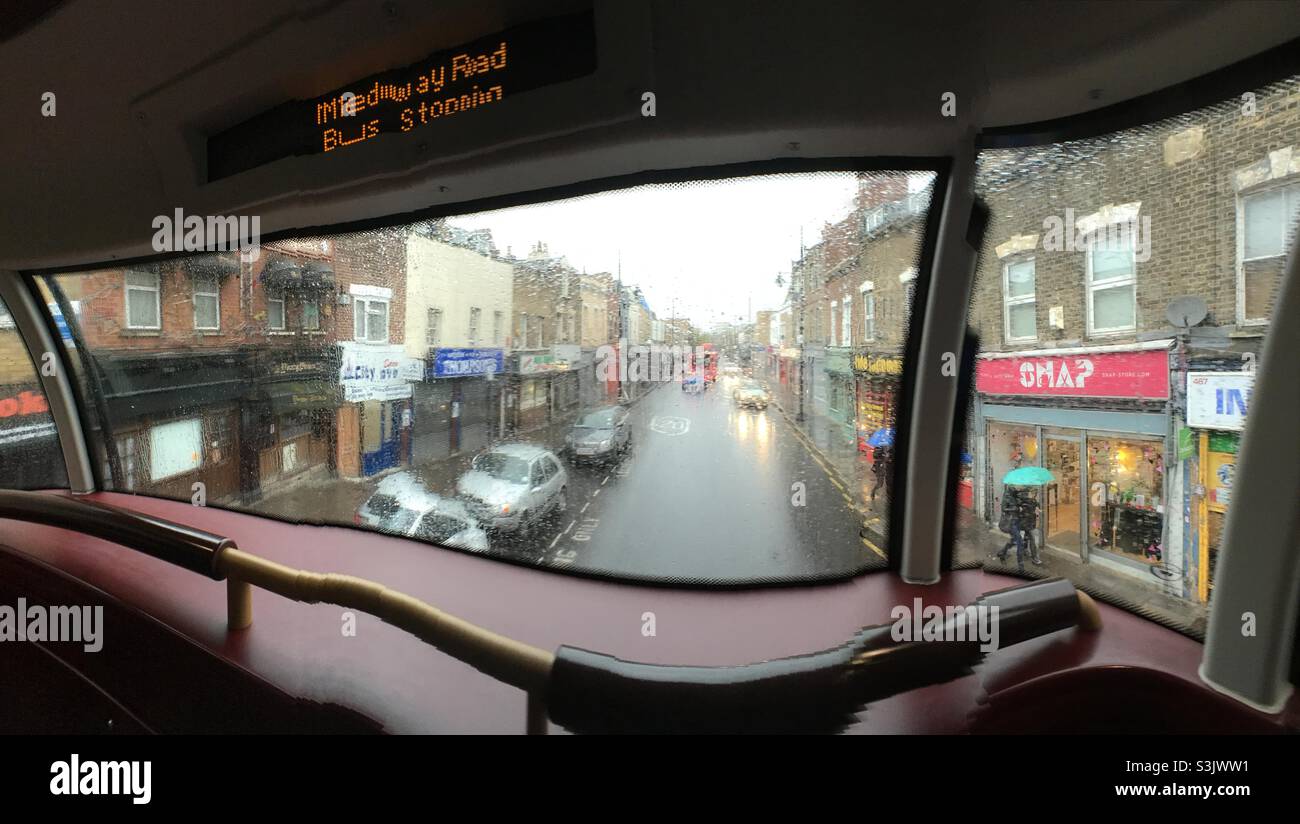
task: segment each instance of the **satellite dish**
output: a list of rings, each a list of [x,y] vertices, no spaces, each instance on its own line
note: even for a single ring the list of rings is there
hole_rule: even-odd
[[[1166,318],[1172,326],[1185,329],[1195,326],[1200,323],[1207,317],[1208,311],[1207,304],[1202,298],[1194,296],[1183,296],[1170,301],[1166,308]]]

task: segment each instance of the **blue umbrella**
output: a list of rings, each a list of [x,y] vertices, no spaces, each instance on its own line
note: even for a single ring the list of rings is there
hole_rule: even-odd
[[[874,448],[884,446],[888,447],[893,445],[894,437],[894,430],[891,428],[883,428],[876,431],[867,441],[867,445]]]
[[[973,459],[969,452],[963,451],[960,458],[961,463],[968,464],[973,462]]]
[[[1038,486],[1054,481],[1055,477],[1051,472],[1044,468],[1032,467],[1021,467],[1010,471],[1002,479],[1004,484],[1016,486]]]

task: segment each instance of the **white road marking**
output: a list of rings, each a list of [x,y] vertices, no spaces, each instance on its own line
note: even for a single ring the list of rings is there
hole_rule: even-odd
[[[604,486],[608,481],[610,477],[610,476],[607,475],[602,481],[601,485]]]
[[[576,520],[570,523],[566,528],[562,534],[568,534],[568,532],[572,529],[576,522]]]
[[[558,542],[561,536],[559,533],[553,539],[548,548],[553,549]]]
[[[650,423],[650,428],[654,431],[662,434],[671,435],[680,435],[685,434],[689,431],[690,425],[690,421],[685,418],[673,416],[655,416]]]
[[[590,505],[590,501],[586,503],[585,502],[580,512],[580,514],[585,512],[588,508]]]
[[[593,498],[599,495],[601,491],[600,489],[596,489],[593,494]]]

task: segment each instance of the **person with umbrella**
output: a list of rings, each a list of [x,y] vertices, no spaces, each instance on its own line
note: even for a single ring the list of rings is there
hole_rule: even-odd
[[[889,495],[887,485],[890,479],[892,458],[893,428],[883,428],[878,430],[868,439],[867,444],[873,448],[871,470],[875,479],[869,498],[874,502],[877,492],[882,486],[886,487],[886,494]]]
[[[1038,502],[1029,493],[1018,488],[1042,485],[1055,479],[1048,470],[1038,467],[1021,467],[1008,472],[1003,479],[1005,489],[1002,501],[999,529],[1009,535],[1009,539],[997,556],[1000,562],[1004,562],[1012,545],[1016,546],[1019,571],[1024,572],[1023,559],[1026,543],[1030,550],[1032,562],[1036,565],[1042,564],[1032,533],[1037,524],[1037,514]]]

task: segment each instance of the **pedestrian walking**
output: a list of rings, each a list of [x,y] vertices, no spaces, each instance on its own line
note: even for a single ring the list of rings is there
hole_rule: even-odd
[[[887,498],[890,472],[890,465],[892,461],[891,448],[884,446],[874,447],[873,456],[873,461],[871,470],[874,476],[874,484],[871,490],[870,499],[874,502],[877,492],[880,488],[885,487]]]
[[[1028,547],[1033,565],[1042,566],[1042,561],[1034,537],[1034,531],[1037,526],[1037,511],[1040,503],[1030,494],[1025,493],[1020,496],[1019,505],[1019,523],[1023,533],[1024,543]]]
[[[1007,559],[1007,555],[1011,547],[1015,545],[1017,562],[1020,572],[1024,572],[1023,560],[1024,550],[1024,533],[1021,523],[1021,493],[1016,488],[1008,486],[1004,490],[1001,506],[999,525],[999,529],[1008,535],[1009,539],[996,556],[1000,562],[1005,563]]]

